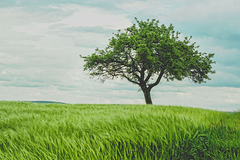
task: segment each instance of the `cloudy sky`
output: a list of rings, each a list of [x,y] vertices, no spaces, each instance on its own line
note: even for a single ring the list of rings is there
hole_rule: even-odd
[[[54,1],[44,0],[0,0],[0,100],[8,100],[35,101],[39,100],[50,101],[58,101],[68,103],[86,103],[145,104],[142,92],[138,92],[139,87],[132,84],[125,80],[118,79],[114,80],[107,80],[103,85],[95,79],[89,79],[87,72],[83,72],[83,61],[78,55],[91,55],[97,47],[101,49],[107,46],[109,40],[118,29],[124,29],[135,23],[134,16],[140,20],[155,19],[168,26],[171,22],[177,31],[180,31],[182,36],[193,36],[193,40],[200,46],[199,51],[210,53],[215,53],[214,59],[217,63],[212,66],[217,73],[209,76],[213,79],[204,84],[195,84],[188,81],[188,79],[181,81],[167,82],[163,80],[160,85],[154,88],[151,93],[154,104],[187,106],[226,111],[233,111],[240,108],[240,0],[161,0],[115,0],[58,0]]]

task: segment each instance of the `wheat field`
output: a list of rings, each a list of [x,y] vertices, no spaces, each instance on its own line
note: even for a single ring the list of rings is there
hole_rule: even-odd
[[[178,159],[182,160],[191,159],[214,159],[218,160],[223,159],[240,159],[240,112],[228,113],[197,108],[174,106],[146,105],[86,104],[45,104],[25,102],[4,101],[0,101],[0,159],[7,160],[40,160],[38,159],[55,160],[69,159],[76,160],[119,159],[123,160],[136,159],[171,159],[173,160]]]

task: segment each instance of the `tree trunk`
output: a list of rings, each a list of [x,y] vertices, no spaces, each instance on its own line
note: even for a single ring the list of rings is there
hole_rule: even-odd
[[[152,104],[151,95],[150,94],[150,90],[146,89],[148,90],[143,90],[144,95],[146,104]]]

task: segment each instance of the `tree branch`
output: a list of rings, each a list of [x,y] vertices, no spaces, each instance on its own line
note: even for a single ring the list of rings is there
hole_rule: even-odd
[[[135,60],[131,55],[130,53],[128,54],[132,62],[133,62],[132,67],[137,71],[140,73],[140,71],[135,64]]]
[[[152,72],[150,72],[144,81],[146,84],[151,77],[152,75]]]
[[[156,81],[154,82],[156,83],[149,84],[149,87],[147,87],[151,90],[154,86],[158,85],[164,73],[164,70],[166,69],[162,69]]]
[[[124,74],[122,76],[128,80],[129,81],[135,84],[140,85],[140,83],[139,83],[135,81],[134,81],[128,77]]]

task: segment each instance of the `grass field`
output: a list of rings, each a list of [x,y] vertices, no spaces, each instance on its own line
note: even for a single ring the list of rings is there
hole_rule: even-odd
[[[171,159],[181,159],[185,160],[190,159],[214,159],[219,160],[236,159],[240,159],[240,112],[228,113],[187,107],[171,106],[143,105],[122,105],[66,104],[44,104],[24,102],[14,102],[0,101],[0,159],[13,160],[32,160],[47,159],[51,160],[70,159],[84,159],[88,160],[92,159],[96,160],[101,159]]]

